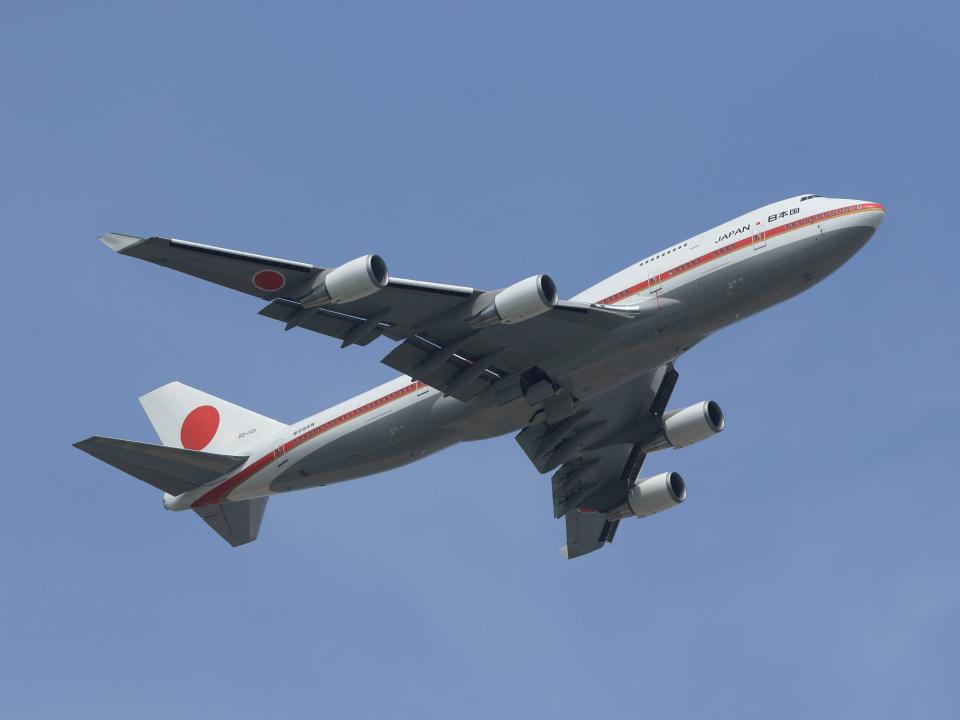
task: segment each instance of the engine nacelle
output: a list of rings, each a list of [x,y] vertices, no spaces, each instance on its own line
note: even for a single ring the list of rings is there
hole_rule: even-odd
[[[643,518],[672,508],[683,502],[686,498],[686,490],[684,481],[681,475],[675,472],[666,472],[651,477],[638,479],[628,492],[627,501],[614,511],[607,515],[612,519],[621,519],[633,516]]]
[[[496,324],[513,324],[523,322],[546,312],[553,308],[559,300],[556,285],[548,275],[542,274],[529,277],[502,290],[496,295],[492,303],[467,321],[471,326],[480,327]]]
[[[653,439],[644,443],[641,449],[647,453],[669,447],[682,448],[711,437],[724,429],[724,415],[718,404],[713,401],[705,401],[679,410],[665,413],[663,423],[663,430]]]
[[[321,283],[299,301],[304,308],[314,308],[322,305],[348,303],[371,295],[383,288],[389,280],[389,273],[385,262],[379,255],[371,254],[350,261],[327,272]]]

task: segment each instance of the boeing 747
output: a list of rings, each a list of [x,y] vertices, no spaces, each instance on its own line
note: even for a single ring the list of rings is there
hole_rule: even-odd
[[[161,441],[160,445],[94,436],[75,446],[161,490],[165,509],[193,511],[234,547],[256,539],[269,496],[350,480],[404,465],[456,443],[512,433],[538,473],[552,472],[553,515],[565,518],[568,558],[584,555],[611,543],[622,519],[647,516],[677,507],[687,498],[686,483],[677,471],[640,477],[645,456],[661,449],[686,447],[722,432],[725,416],[714,400],[669,410],[670,397],[678,379],[675,360],[711,333],[806,290],[839,268],[865,245],[885,218],[885,208],[874,202],[803,195],[772,203],[657,252],[564,301],[550,277],[541,273],[494,291],[391,277],[384,259],[372,254],[329,268],[166,238],[105,234],[100,240],[115,252],[168,267],[265,300],[260,314],[294,329],[335,337],[344,346],[367,346],[382,336],[394,345],[381,361],[403,376],[293,424],[279,422],[174,381],[139,398]]]

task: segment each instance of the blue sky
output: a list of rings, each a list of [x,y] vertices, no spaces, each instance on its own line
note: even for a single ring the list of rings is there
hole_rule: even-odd
[[[960,628],[956,462],[957,246],[952,221],[958,189],[957,11],[948,3],[552,3],[5,3],[0,27],[0,207],[5,239],[4,435],[9,443],[0,549],[0,716],[21,718],[284,717],[599,717],[642,712],[652,717],[957,717]],[[156,492],[69,447],[91,433],[154,441],[136,397],[175,378],[288,422],[390,379],[383,344],[347,350],[308,332],[283,333],[250,298],[111,254],[95,240],[104,231],[168,235],[328,265],[379,251],[397,275],[490,288],[548,271],[567,297],[653,251],[771,200],[806,192],[881,201],[889,214],[878,236],[841,271],[803,296],[712,337],[682,359],[675,404],[716,398],[728,414],[728,429],[715,441],[649,458],[646,470],[679,469],[687,479],[690,500],[675,512],[622,525],[615,545],[578,562],[561,561],[562,525],[551,518],[549,489],[510,437],[458,447],[392,473],[273,500],[259,542],[233,551],[191,514],[164,513]]]

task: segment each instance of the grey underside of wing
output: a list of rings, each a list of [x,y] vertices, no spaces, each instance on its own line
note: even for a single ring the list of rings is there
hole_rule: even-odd
[[[237,546],[251,542],[257,538],[267,503],[268,498],[263,497],[249,500],[225,503],[195,509],[196,513],[213,529],[232,546]]]
[[[264,308],[260,314],[296,326],[338,338],[345,345],[366,345],[381,335],[400,342],[381,360],[384,364],[466,402],[509,375],[518,386],[520,373],[532,367],[548,367],[573,352],[579,354],[599,343],[608,333],[631,321],[625,314],[573,303],[561,303],[544,314],[515,325],[495,325],[472,331],[464,320],[492,299],[493,294],[455,286],[441,286],[392,279],[386,288],[360,301],[306,311],[295,302],[280,298]]]
[[[668,363],[646,373],[606,393],[586,401],[578,402],[571,417],[552,425],[545,422],[543,414],[538,414],[531,423],[516,436],[516,440],[539,472],[544,473],[582,457],[585,452],[619,444],[634,444],[659,430],[659,420],[676,380],[676,371]]]
[[[490,326],[471,334],[465,333],[462,319],[428,326],[419,336],[404,340],[381,361],[400,372],[416,376],[422,367],[428,368],[419,379],[442,390],[453,387],[457,390],[447,393],[462,400],[469,400],[492,383],[519,384],[520,374],[535,366],[548,373],[570,360],[571,355],[582,356],[601,343],[608,333],[623,326],[629,319],[619,314],[583,305],[563,303],[536,317],[514,325],[503,324]],[[456,346],[456,352],[450,360],[438,366],[431,366],[431,360],[440,349]],[[480,374],[472,385],[464,385],[464,379],[474,363],[482,364],[487,371]]]
[[[265,299],[305,293],[323,269],[308,264],[179,240],[159,237],[141,238],[113,233],[101,237],[102,241],[116,252],[167,267],[229,288]],[[275,290],[263,290],[254,283],[254,278],[263,271],[271,271],[282,277],[283,285]]]
[[[570,559],[592,552],[611,542],[619,524],[619,520],[608,520],[605,512],[621,504],[625,499],[630,483],[636,478],[646,456],[635,445],[617,445],[585,453],[553,476],[551,484],[556,516],[564,515],[567,534],[566,557]],[[571,484],[564,474],[568,467],[584,467],[588,470]]]
[[[643,441],[659,432],[662,415],[679,376],[670,363],[643,375],[612,392],[578,405],[574,416],[552,426],[540,420],[518,433],[517,441],[540,472],[558,468],[550,480],[554,517],[565,516],[567,532],[567,557],[572,558],[594,551],[612,540],[618,522],[606,520],[606,513],[624,503],[630,485],[637,476],[645,457],[640,448]]]
[[[585,555],[601,548],[608,542],[612,540],[618,521],[610,521],[603,515],[599,513],[583,513],[576,511],[572,511],[565,516],[566,538],[566,558],[571,559]]]
[[[209,483],[243,464],[248,458],[244,456],[228,456],[132,441],[95,436],[74,444],[77,448],[165,492],[176,495]]]

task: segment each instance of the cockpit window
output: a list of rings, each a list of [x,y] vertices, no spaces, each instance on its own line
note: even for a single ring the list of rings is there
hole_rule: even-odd
[[[808,195],[801,197],[800,201],[802,202],[811,199],[819,197],[822,197],[819,195]]]

